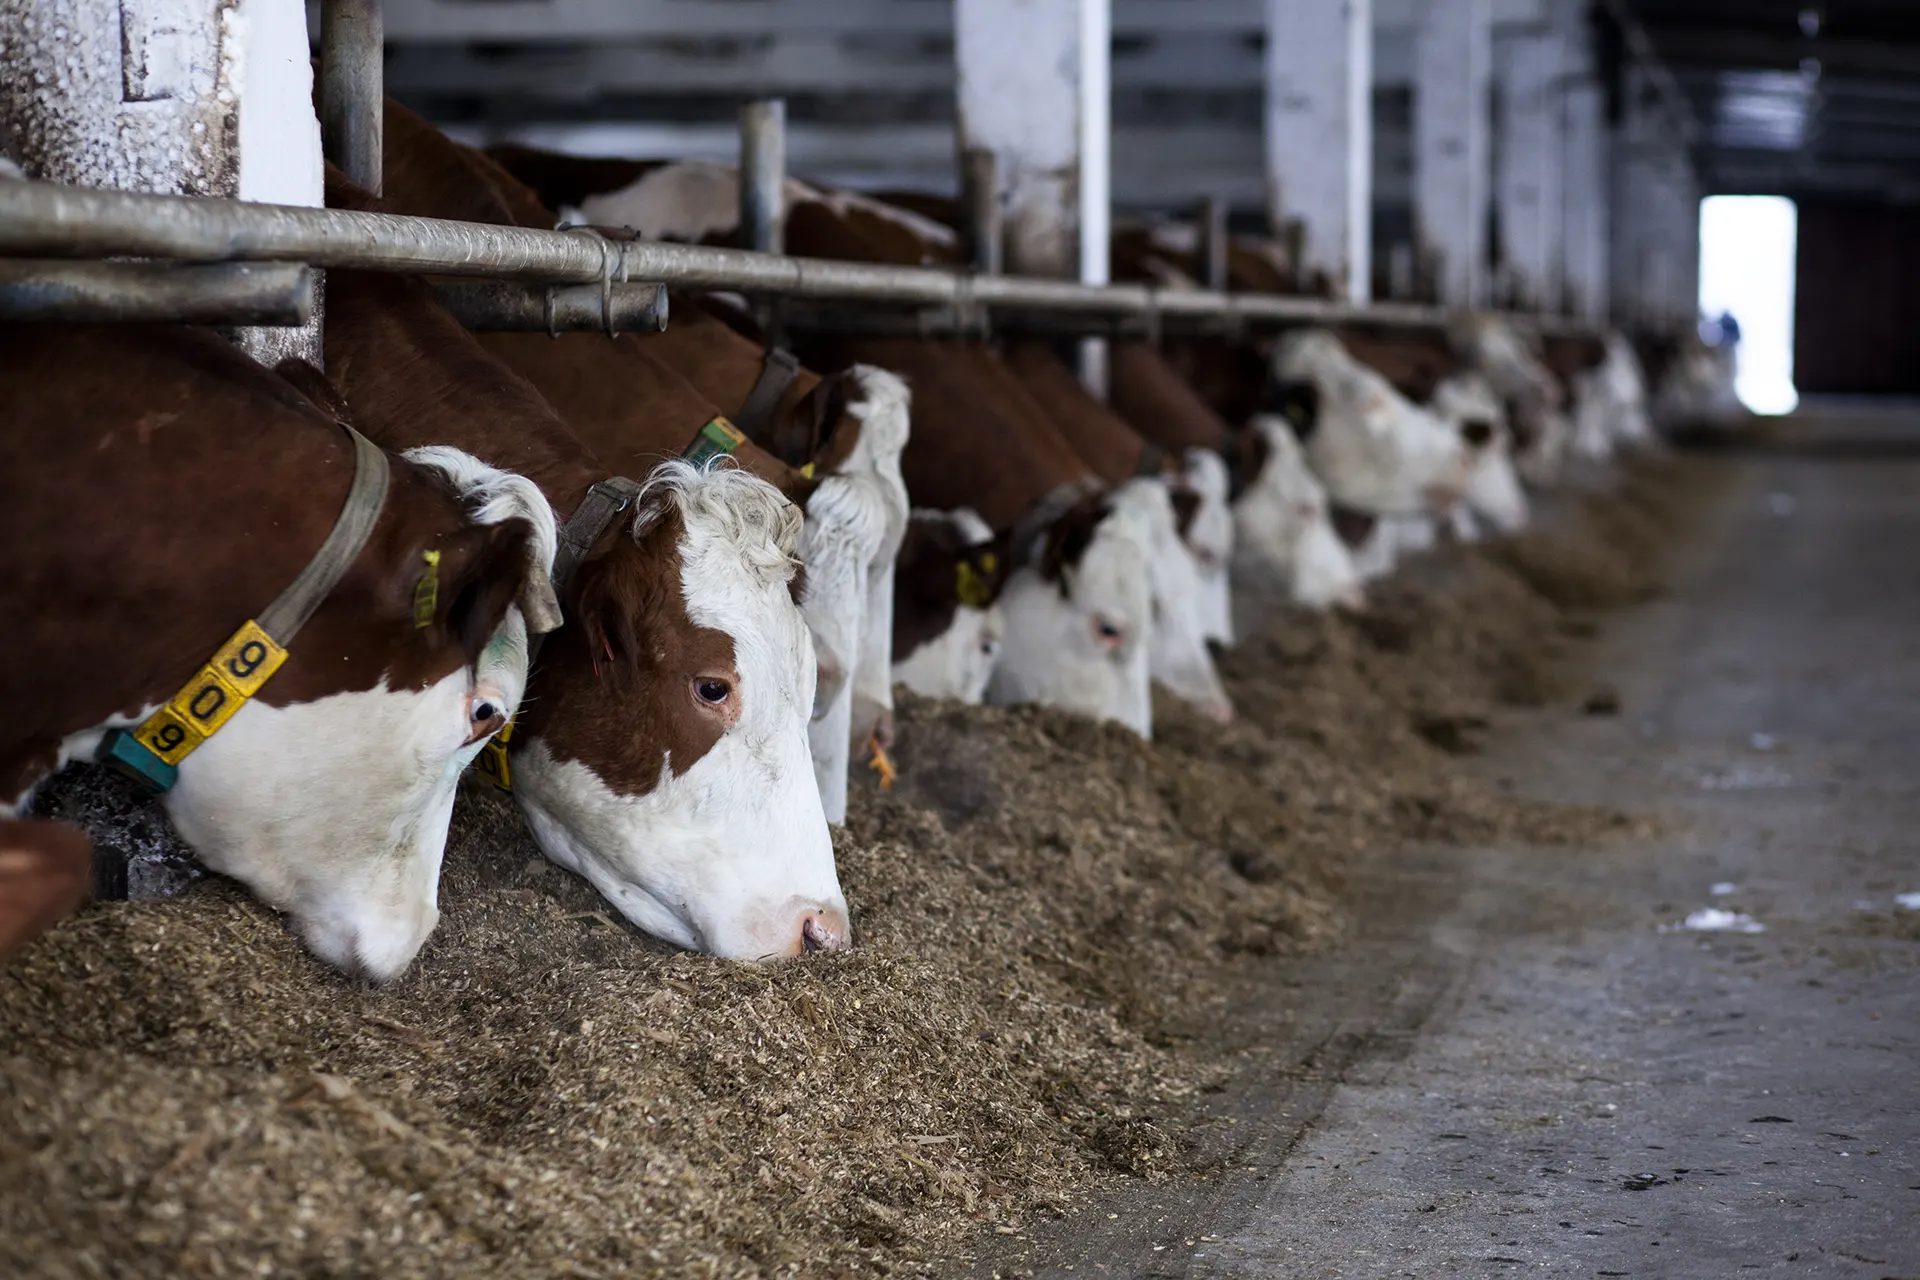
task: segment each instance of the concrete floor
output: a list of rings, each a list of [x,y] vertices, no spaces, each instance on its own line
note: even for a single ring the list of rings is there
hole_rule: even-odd
[[[1610,621],[1595,654],[1595,678],[1621,691],[1620,716],[1530,715],[1504,727],[1482,765],[1526,793],[1658,814],[1658,837],[1596,851],[1453,850],[1386,856],[1360,874],[1356,939],[1245,1000],[1246,1070],[1213,1104],[1203,1141],[1230,1171],[1124,1191],[1024,1239],[996,1241],[977,1273],[1178,1277],[1503,1275],[1920,1277],[1920,914],[1893,901],[1920,886],[1920,414],[1854,408],[1795,423],[1783,444],[1726,458],[1732,473],[1663,600]],[[1706,906],[1751,914],[1765,932],[1700,933],[1672,927]]]

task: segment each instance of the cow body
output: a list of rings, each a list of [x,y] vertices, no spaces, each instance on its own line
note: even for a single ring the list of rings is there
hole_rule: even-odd
[[[208,332],[180,327],[18,327],[0,339],[0,376],[10,405],[0,517],[14,554],[0,570],[0,595],[17,609],[9,668],[25,677],[7,692],[9,733],[0,745],[0,815],[15,812],[37,782],[70,760],[93,758],[107,731],[140,725],[299,574],[334,526],[354,473],[354,447],[340,427],[283,381]],[[526,675],[526,626],[514,602],[539,596],[555,545],[551,513],[530,484],[461,455],[391,461],[387,497],[366,546],[291,645],[283,667],[184,760],[163,803],[178,832],[210,868],[232,876],[285,912],[315,953],[343,969],[384,979],[405,968],[436,922],[438,873],[458,775],[518,704]],[[80,494],[113,494],[112,521],[74,523]],[[429,610],[414,616],[429,551],[437,553]]]

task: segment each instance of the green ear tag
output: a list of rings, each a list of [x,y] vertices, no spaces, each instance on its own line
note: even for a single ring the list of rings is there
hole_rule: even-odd
[[[702,427],[681,457],[697,467],[702,467],[716,457],[732,455],[746,441],[746,437],[726,418],[717,416]]]
[[[428,550],[422,552],[426,567],[415,587],[413,601],[413,620],[416,629],[423,629],[431,625],[437,610],[437,600],[439,581],[438,568],[442,554],[437,550]]]

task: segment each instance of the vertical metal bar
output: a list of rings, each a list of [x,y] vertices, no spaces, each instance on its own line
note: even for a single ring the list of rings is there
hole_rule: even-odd
[[[990,149],[982,147],[967,148],[962,156],[962,184],[972,269],[980,275],[999,275],[1003,269],[1003,231],[997,155]]]
[[[784,186],[786,170],[785,102],[781,99],[769,99],[744,104],[739,111],[740,143],[739,183],[740,225],[746,247],[764,253],[784,253]]]
[[[1196,261],[1204,288],[1224,292],[1228,286],[1228,247],[1229,239],[1226,203],[1218,197],[1209,196],[1202,201],[1197,216]]]
[[[324,156],[360,185],[378,194],[382,185],[383,37],[382,0],[323,0],[321,22],[322,106],[321,110]]]

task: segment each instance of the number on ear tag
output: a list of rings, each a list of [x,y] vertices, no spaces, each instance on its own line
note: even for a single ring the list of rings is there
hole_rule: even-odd
[[[474,770],[498,789],[512,792],[512,774],[508,746],[514,727],[511,721],[483,745],[473,764]]]

